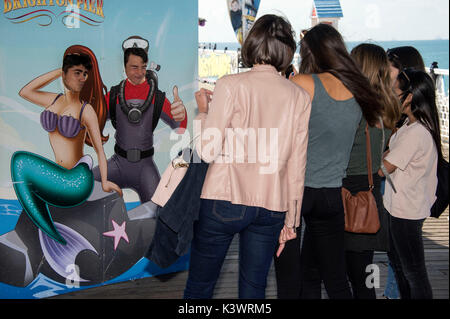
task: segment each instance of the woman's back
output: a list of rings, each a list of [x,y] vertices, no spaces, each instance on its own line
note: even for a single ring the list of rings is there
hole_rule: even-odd
[[[221,139],[202,139],[202,158],[206,160],[216,158],[210,155],[206,151],[220,148],[220,156],[211,163],[205,181],[202,193],[202,198],[227,200],[231,202],[281,211],[287,210],[287,198],[294,190],[288,188],[288,161],[292,160],[295,152],[297,157],[306,152],[305,140],[310,108],[310,98],[304,90],[280,76],[274,67],[267,65],[255,65],[250,72],[227,76],[217,82],[208,117],[202,121],[202,131],[219,129],[224,140],[223,145]],[[295,160],[293,160],[291,170],[293,170]],[[301,152],[297,148],[305,148]]]
[[[253,69],[242,74],[225,76],[218,81],[213,92],[202,89],[195,94],[199,112],[196,118],[201,124],[201,137],[195,148],[203,160],[210,162],[202,190],[202,199],[191,247],[190,268],[184,298],[211,298],[222,264],[230,243],[235,234],[239,233],[240,242],[239,255],[239,297],[249,299],[264,299],[267,275],[278,243],[278,256],[283,249],[285,242],[296,237],[295,227],[300,225],[300,211],[303,195],[310,106],[310,98],[306,92],[278,74],[285,71],[292,61],[296,46],[291,25],[283,18],[273,15],[264,15],[256,21],[246,38],[241,53],[244,65]],[[193,130],[198,132],[198,121]]]
[[[300,105],[304,108],[310,99],[306,92],[278,74],[276,70],[272,66],[262,65],[257,65],[249,72],[239,74],[230,76],[228,82],[233,91],[232,95],[234,99],[233,110],[235,113],[231,121],[231,128],[256,129],[265,129],[276,128],[280,138],[292,139],[293,127],[297,124],[293,120],[294,116],[299,116],[302,111],[295,106]],[[289,155],[290,149],[286,149],[287,144],[291,143],[280,139],[279,144],[282,148],[280,156]]]
[[[349,90],[339,80],[327,72],[322,74],[302,75],[293,81],[306,88],[312,97],[313,95],[309,125],[309,134],[307,160],[307,164],[305,178],[305,186],[317,188],[326,187],[340,187],[342,184],[342,178],[344,177],[356,131],[362,115],[360,107]]]

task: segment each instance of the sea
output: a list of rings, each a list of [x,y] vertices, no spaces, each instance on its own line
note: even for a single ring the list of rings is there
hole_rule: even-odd
[[[449,69],[449,39],[445,40],[426,40],[404,41],[370,41],[350,42],[346,42],[346,45],[349,51],[350,51],[356,46],[363,42],[376,44],[386,49],[402,46],[413,46],[419,51],[423,58],[426,67],[431,67],[433,62],[437,62],[440,69]],[[227,50],[237,50],[241,45],[237,42],[222,42],[220,43],[211,43],[211,48],[216,44],[216,50],[223,50],[227,47]],[[449,85],[449,76],[444,76],[445,87],[445,91],[448,95]],[[202,43],[199,46],[205,45],[207,49],[209,47],[209,43]]]

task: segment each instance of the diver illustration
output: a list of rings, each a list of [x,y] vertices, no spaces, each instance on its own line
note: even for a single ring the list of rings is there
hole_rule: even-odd
[[[15,193],[23,210],[13,230],[0,236],[0,253],[6,257],[0,263],[0,282],[21,287],[38,284],[40,275],[62,284],[70,280],[84,286],[111,281],[130,269],[147,263],[146,254],[155,232],[155,204],[150,201],[161,177],[153,160],[153,132],[160,118],[171,128],[182,134],[187,124],[186,110],[174,87],[174,100],[171,104],[158,87],[158,80],[155,71],[147,69],[148,42],[138,37],[132,37],[123,42],[127,78],[108,93],[100,75],[97,59],[89,48],[79,45],[70,46],[64,53],[63,67],[44,74],[32,80],[20,90],[19,95],[30,102],[45,108],[40,116],[41,127],[47,132],[54,155],[54,161],[28,151],[16,151],[11,158],[11,176]],[[108,118],[115,129],[115,154],[107,161],[102,144],[107,142],[109,136],[104,136],[103,130]],[[128,211],[121,192],[126,186],[138,192],[142,204]],[[64,94],[45,92],[44,87],[61,77],[64,87]],[[83,153],[84,144],[94,147],[99,165],[93,169],[93,158]],[[159,271],[156,265],[149,263],[149,271]],[[180,267],[185,267],[186,258],[180,258]]]
[[[107,179],[107,163],[102,144],[108,140],[102,133],[105,124],[107,112],[105,99],[103,94],[106,89],[101,79],[95,54],[87,47],[79,45],[73,45],[66,49],[62,67],[44,74],[32,80],[20,90],[19,95],[34,104],[45,107],[40,116],[41,124],[44,130],[48,132],[49,140],[55,156],[55,162],[33,153],[22,151],[15,152],[11,159],[11,175],[15,192],[19,201],[27,215],[36,226],[47,235],[61,244],[67,244],[66,240],[54,225],[48,205],[59,207],[72,207],[82,204],[91,195],[94,185],[91,156],[83,154],[83,147],[85,143],[93,147],[98,157],[101,185],[104,192],[116,192],[122,197],[122,192],[119,186]],[[42,88],[61,77],[64,85],[64,93],[44,92]]]
[[[117,85],[113,86],[106,96],[109,118],[115,130],[115,144],[114,148],[115,154],[108,160],[107,178],[122,188],[129,188],[136,191],[142,204],[149,203],[154,205],[150,201],[160,179],[160,175],[153,158],[154,153],[153,140],[153,133],[160,119],[173,129],[179,134],[183,133],[187,123],[187,115],[185,107],[178,95],[178,90],[175,85],[173,92],[174,99],[172,103],[166,98],[164,93],[158,89],[158,79],[156,73],[159,67],[147,69],[149,44],[147,40],[139,36],[131,36],[121,43],[124,54],[124,67],[127,78],[123,80]],[[102,167],[99,165],[93,169],[94,178],[98,181],[103,179]]]

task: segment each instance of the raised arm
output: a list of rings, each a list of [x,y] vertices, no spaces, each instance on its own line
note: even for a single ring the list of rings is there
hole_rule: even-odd
[[[62,69],[59,68],[44,74],[34,79],[27,84],[19,91],[19,95],[23,98],[34,104],[44,107],[46,107],[50,105],[57,95],[57,93],[53,93],[49,92],[41,91],[41,89],[58,78],[62,76]]]
[[[97,155],[101,178],[102,187],[103,191],[108,192],[115,191],[121,196],[123,195],[122,191],[119,186],[112,182],[107,180],[107,162],[106,158],[102,144],[101,137],[97,116],[94,110],[90,104],[87,104],[83,113],[82,123],[86,128],[95,151]]]
[[[200,121],[201,125],[193,124],[202,131],[197,133],[194,126],[194,134],[201,133],[201,137],[196,141],[196,148],[198,153],[202,160],[208,163],[212,162],[222,153],[223,143],[225,139],[226,131],[230,124],[233,113],[232,92],[226,76],[217,81],[214,92],[204,89],[200,89],[195,95],[199,112],[194,121]]]

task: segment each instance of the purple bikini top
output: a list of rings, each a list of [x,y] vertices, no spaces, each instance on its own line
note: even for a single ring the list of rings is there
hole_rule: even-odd
[[[79,115],[79,119],[73,118],[75,117],[65,115],[59,116],[55,113],[49,110],[45,110],[41,113],[40,117],[40,121],[43,128],[48,132],[52,132],[58,127],[59,132],[64,136],[68,138],[76,137],[81,130],[85,128],[81,126],[81,117],[85,106],[88,102],[84,102]],[[56,101],[62,94],[60,92],[51,105],[53,105]]]

